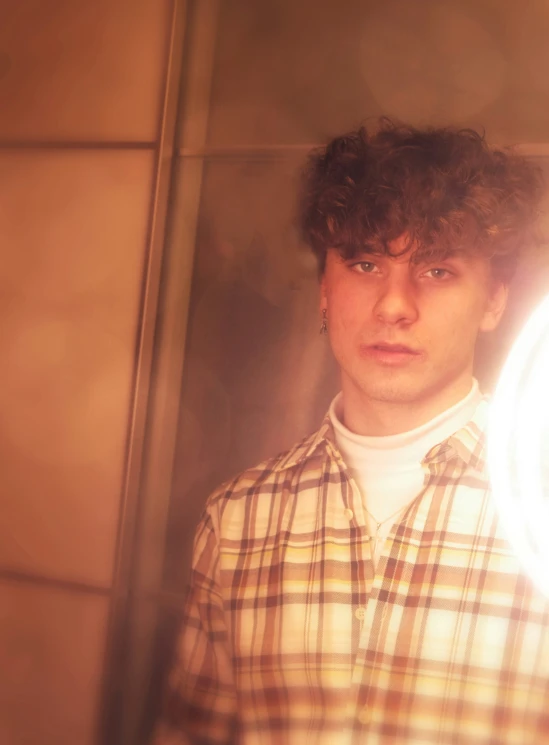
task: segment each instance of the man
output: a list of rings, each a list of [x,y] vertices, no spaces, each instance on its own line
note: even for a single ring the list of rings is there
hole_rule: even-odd
[[[320,319],[341,370],[341,389],[318,432],[287,452],[241,474],[211,495],[196,534],[190,594],[163,724],[164,742],[227,743],[250,745],[324,743],[446,743],[530,745],[549,741],[549,603],[525,576],[500,526],[487,481],[484,432],[488,405],[472,375],[477,336],[495,329],[505,308],[509,283],[522,250],[531,242],[542,189],[538,172],[515,154],[490,149],[482,137],[470,130],[434,129],[417,130],[382,120],[375,134],[363,129],[337,139],[312,155],[305,174],[301,210],[301,230],[318,258],[321,279]]]

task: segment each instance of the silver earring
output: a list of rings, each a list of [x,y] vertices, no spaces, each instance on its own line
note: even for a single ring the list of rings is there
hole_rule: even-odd
[[[327,334],[328,330],[327,321],[327,310],[323,308],[322,313],[322,323],[320,329],[320,334]]]

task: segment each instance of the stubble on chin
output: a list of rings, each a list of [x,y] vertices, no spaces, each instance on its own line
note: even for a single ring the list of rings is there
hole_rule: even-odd
[[[353,398],[356,398],[364,403],[373,402],[392,404],[411,404],[421,399],[424,392],[421,381],[414,381],[401,370],[393,370],[389,369],[371,373],[365,372],[353,379],[349,378],[346,382],[344,375],[342,380],[344,392],[346,388]]]

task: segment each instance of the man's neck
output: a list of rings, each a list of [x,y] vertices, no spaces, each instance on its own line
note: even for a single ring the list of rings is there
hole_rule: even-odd
[[[462,400],[470,393],[473,383],[473,376],[457,381],[455,385],[427,397],[423,400],[407,401],[396,401],[376,400],[368,397],[348,381],[342,380],[343,422],[350,431],[360,435],[371,436],[386,436],[399,434],[413,430],[430,421]]]

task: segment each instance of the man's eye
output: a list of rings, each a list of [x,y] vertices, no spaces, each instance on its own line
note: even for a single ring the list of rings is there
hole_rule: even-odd
[[[435,279],[445,279],[452,275],[447,269],[439,268],[432,268],[425,273]]]
[[[373,273],[376,269],[376,265],[372,262],[365,261],[361,261],[356,263],[352,265],[352,268],[359,273]]]

